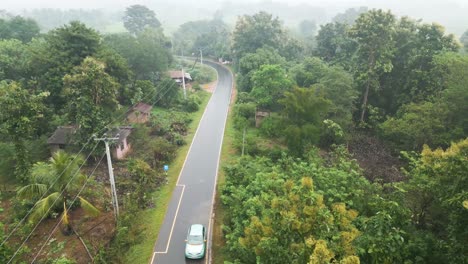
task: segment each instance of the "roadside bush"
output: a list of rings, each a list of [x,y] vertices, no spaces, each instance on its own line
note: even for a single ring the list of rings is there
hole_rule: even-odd
[[[271,116],[267,116],[269,117],[264,118],[260,126],[259,130],[262,135],[272,138],[281,137],[283,133],[284,128],[283,125],[283,119],[279,117]]]
[[[200,83],[198,81],[194,81],[196,82],[193,82],[192,87],[193,90],[197,91],[201,91],[202,89]]]
[[[190,73],[194,81],[196,81],[200,83],[207,83],[215,80],[216,78],[216,72],[210,68],[206,67],[197,67],[190,71]]]
[[[247,126],[254,126],[255,122],[255,111],[256,107],[254,103],[243,103],[241,104],[236,104],[234,107],[234,117],[233,121],[234,123],[234,127],[239,130],[245,129],[243,128]]]
[[[182,107],[184,111],[191,113],[191,112],[195,112],[199,110],[200,98],[199,99],[197,95],[192,94],[183,102]]]

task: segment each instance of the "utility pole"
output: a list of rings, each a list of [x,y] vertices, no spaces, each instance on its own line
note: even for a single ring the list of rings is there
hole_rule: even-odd
[[[185,78],[185,74],[183,68],[182,69],[182,81],[183,85],[184,99],[188,99],[186,97],[186,93]]]
[[[200,64],[203,65],[203,56],[202,49],[198,49],[200,50]]]
[[[245,139],[246,130],[246,126],[245,125],[243,132],[242,148],[242,152],[241,156],[245,155],[244,154]]]
[[[118,133],[116,137],[112,138],[107,138],[105,133],[103,138],[96,138],[93,140],[100,141],[104,141],[106,149],[107,158],[109,175],[110,179],[111,189],[112,202],[114,209],[114,214],[116,222],[117,223],[119,212],[118,202],[116,190],[112,164],[111,159],[109,144],[110,141],[114,141],[119,139],[119,135]]]

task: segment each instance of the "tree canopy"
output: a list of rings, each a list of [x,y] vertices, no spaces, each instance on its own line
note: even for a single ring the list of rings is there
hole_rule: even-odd
[[[123,16],[124,25],[128,32],[134,35],[137,35],[143,31],[148,28],[153,28],[155,29],[160,27],[161,25],[154,12],[145,6],[141,5],[132,5],[126,9],[124,17]]]

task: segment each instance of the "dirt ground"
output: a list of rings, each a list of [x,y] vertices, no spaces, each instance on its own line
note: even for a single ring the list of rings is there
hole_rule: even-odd
[[[77,235],[73,234],[69,235],[64,235],[62,231],[62,226],[59,227],[52,233],[59,219],[49,219],[43,222],[38,230],[32,235],[28,241],[28,245],[32,252],[24,258],[31,261],[36,255],[52,232],[49,240],[40,253],[38,260],[48,260],[58,258],[63,255],[70,259],[74,260],[78,263],[93,263],[91,258],[95,256],[99,248],[109,243],[115,231],[115,224],[113,212],[102,212],[97,218],[90,218],[85,215],[83,209],[79,208],[70,213],[71,224],[77,233],[87,244],[88,249],[91,255],[90,257]]]

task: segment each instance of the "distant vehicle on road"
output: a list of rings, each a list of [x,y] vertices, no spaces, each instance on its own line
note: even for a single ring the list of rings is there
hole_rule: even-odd
[[[206,249],[206,231],[204,226],[200,224],[194,224],[190,226],[188,232],[186,241],[185,253],[185,257],[191,259],[200,259],[204,258]]]

